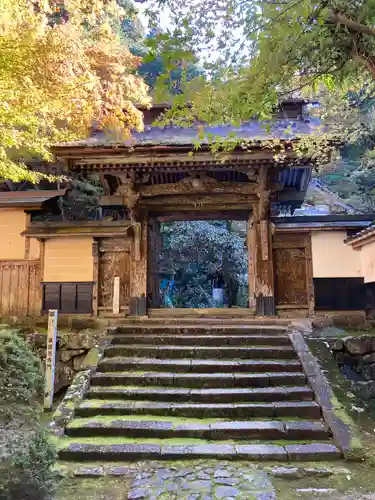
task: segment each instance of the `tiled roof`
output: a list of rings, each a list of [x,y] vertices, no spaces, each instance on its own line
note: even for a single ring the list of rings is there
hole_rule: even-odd
[[[60,190],[21,191],[0,192],[0,207],[39,207],[44,202],[52,198],[65,195],[66,189]]]
[[[278,226],[285,228],[309,228],[313,230],[315,229],[324,228],[355,230],[362,232],[361,228],[367,228],[374,218],[374,216],[370,214],[364,215],[360,214],[354,215],[316,215],[311,215],[281,216],[276,217],[272,217],[272,221]]]
[[[347,243],[351,244],[356,242],[366,237],[371,235],[375,235],[375,225],[373,222],[370,226],[349,237],[345,240],[345,243]]]
[[[263,141],[272,139],[291,140],[296,139],[301,136],[310,134],[320,129],[320,120],[313,118],[308,121],[298,120],[288,120],[282,119],[263,122],[255,120],[248,121],[237,127],[229,125],[222,125],[207,127],[204,128],[204,137],[200,137],[200,126],[188,128],[173,126],[155,127],[157,126],[146,126],[144,131],[140,133],[135,132],[131,140],[127,142],[120,143],[103,132],[95,132],[90,138],[83,140],[58,144],[57,147],[72,147],[129,146],[136,145],[140,146],[165,145],[189,145],[198,142],[201,144],[210,144],[210,135],[216,137],[225,138],[232,134],[241,139],[249,141]]]

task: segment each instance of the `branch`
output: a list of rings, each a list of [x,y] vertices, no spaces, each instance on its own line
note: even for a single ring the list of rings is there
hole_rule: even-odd
[[[291,4],[272,18],[267,20],[266,22],[256,27],[250,31],[246,33],[240,45],[232,56],[229,65],[230,67],[234,63],[235,59],[244,46],[247,40],[252,34],[265,28],[272,23],[278,19],[279,19],[287,12],[298,5],[304,0],[297,0]]]
[[[353,55],[353,59],[358,62],[365,66],[370,73],[373,77],[375,80],[375,63],[369,58],[364,55],[358,53],[354,53]]]
[[[340,24],[345,26],[351,31],[357,32],[371,36],[375,36],[375,30],[365,25],[352,20],[347,17],[339,12],[331,11],[330,15],[330,19],[336,24]]]

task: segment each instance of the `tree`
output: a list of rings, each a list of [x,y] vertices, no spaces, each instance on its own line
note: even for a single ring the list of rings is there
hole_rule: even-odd
[[[215,276],[220,276],[225,283],[228,297],[230,301],[236,303],[238,287],[247,283],[247,256],[244,238],[229,229],[225,222],[196,221],[194,222],[177,222],[168,226],[168,249],[161,254],[160,268],[174,276],[176,290],[173,298],[175,305],[182,307],[214,307],[212,295],[212,281]]]
[[[342,95],[337,92],[324,96],[320,95],[321,103],[319,115],[323,115],[324,122],[341,137],[342,144],[340,157],[326,170],[322,168],[320,175],[339,195],[349,203],[364,210],[373,211],[374,201],[375,176],[374,172],[375,160],[374,150],[375,142],[375,98],[367,93],[366,88],[364,91]]]
[[[191,115],[203,118],[210,123],[224,117],[228,122],[247,119],[251,116],[268,117],[279,99],[306,87],[311,88],[321,82],[331,88],[346,84],[352,85],[360,74],[366,72],[373,80],[375,76],[375,0],[360,0],[356,2],[349,0],[282,0],[278,1],[264,0],[199,0],[183,2],[176,0],[153,0],[150,10],[158,12],[163,8],[167,8],[170,15],[169,42],[163,37],[159,43],[175,54],[174,59],[176,65],[181,64],[181,54],[204,54],[205,66],[210,78],[195,83],[187,94],[192,102]]]
[[[315,3],[310,0],[232,0],[224,2],[220,0],[180,2],[176,0],[153,0],[149,9],[153,14],[154,23],[162,9],[167,9],[170,16],[169,38],[160,37],[159,44],[169,58],[170,64],[179,67],[189,56],[193,60],[201,53],[206,73],[205,77],[201,76],[184,85],[184,96],[175,99],[175,105],[166,118],[177,122],[183,113],[185,122],[189,120],[212,124],[221,122],[237,124],[255,116],[261,119],[269,118],[280,99],[301,96],[301,92],[315,92],[322,84],[327,90],[346,92],[350,86],[374,87],[375,70],[370,69],[375,57],[375,31],[372,27],[375,16],[375,2],[366,0],[355,2],[340,0],[321,0]],[[189,110],[180,110],[185,101],[190,101]],[[324,137],[323,131],[319,131],[317,135]]]
[[[118,5],[115,0],[68,0],[62,1],[48,0],[31,2],[27,0],[3,0],[0,4],[0,179],[11,179],[17,182],[25,179],[36,183],[43,175],[26,168],[27,163],[36,158],[50,159],[49,146],[53,143],[86,137],[94,121],[118,138],[128,137],[132,129],[143,130],[142,114],[135,107],[135,103],[150,104],[147,87],[136,72],[141,60],[130,53],[127,47],[121,43],[119,32],[121,17],[126,15],[124,8]]]

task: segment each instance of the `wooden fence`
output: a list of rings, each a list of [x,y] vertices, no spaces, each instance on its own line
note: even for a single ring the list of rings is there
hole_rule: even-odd
[[[40,264],[40,261],[0,261],[0,316],[38,316],[41,312]]]

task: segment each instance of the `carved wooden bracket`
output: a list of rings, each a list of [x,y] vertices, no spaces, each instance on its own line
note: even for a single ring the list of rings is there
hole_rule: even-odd
[[[115,195],[119,195],[123,196],[123,202],[125,206],[129,209],[130,214],[130,218],[133,224],[134,224],[137,218],[137,210],[141,196],[139,192],[135,189],[133,176],[126,174],[118,174],[117,176],[121,183],[118,187],[116,191]]]

